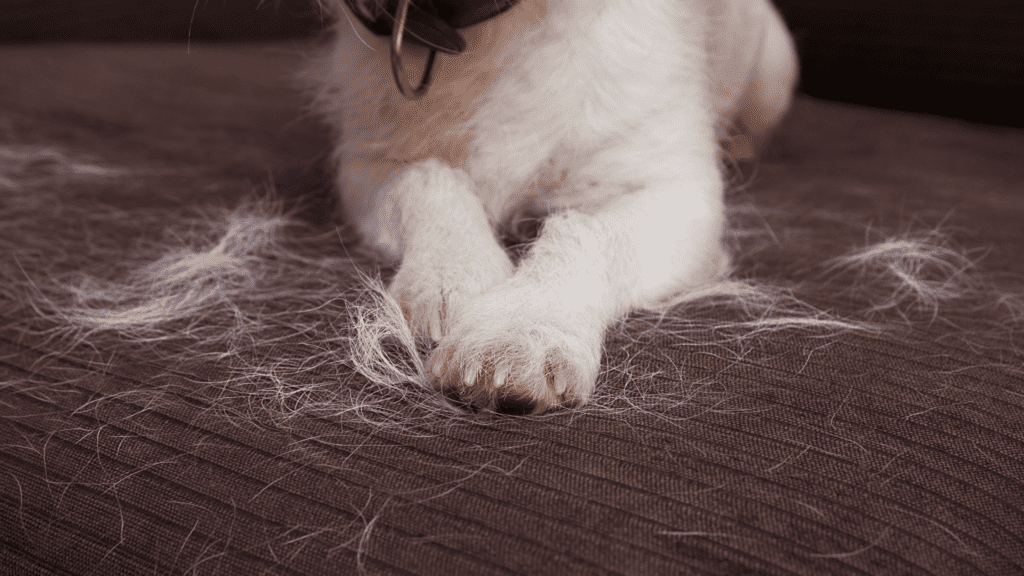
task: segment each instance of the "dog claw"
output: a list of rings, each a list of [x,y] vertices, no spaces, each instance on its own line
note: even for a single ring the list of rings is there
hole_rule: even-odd
[[[463,373],[463,385],[466,387],[471,387],[474,385],[481,370],[481,364],[477,362],[472,362]]]
[[[556,395],[561,396],[568,390],[568,378],[562,370],[553,370],[554,374],[553,378],[554,382],[554,391]]]
[[[428,358],[428,370],[432,376],[432,379],[436,382],[440,382],[448,369],[448,365],[451,355],[439,352],[436,352]]]
[[[438,342],[443,337],[442,320],[439,314],[430,320],[429,331],[429,336],[433,342]]]
[[[493,386],[497,388],[504,386],[511,370],[507,364],[501,364],[495,368],[493,379]]]

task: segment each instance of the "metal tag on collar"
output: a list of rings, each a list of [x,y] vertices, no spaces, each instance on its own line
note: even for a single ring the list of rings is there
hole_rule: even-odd
[[[495,17],[515,6],[520,0],[431,0],[436,10],[438,15],[455,29],[462,29],[477,24]]]
[[[462,12],[451,13],[451,7],[442,0],[414,0],[409,2],[406,14],[404,40],[449,54],[458,54],[466,50],[466,42],[457,30],[466,17],[479,17],[478,12],[470,12],[464,7]],[[399,9],[400,0],[345,0],[350,12],[369,30],[378,36],[392,36]],[[476,4],[468,3],[470,7]]]
[[[453,55],[463,53],[466,49],[467,45],[465,40],[459,32],[437,13],[437,9],[433,2],[404,2],[400,0],[395,10],[395,20],[397,25],[398,16],[403,4],[408,4],[407,18],[405,20],[405,33],[410,41],[440,52]]]
[[[437,52],[459,54],[466,50],[466,41],[456,28],[468,27],[501,14],[515,5],[520,0],[491,0],[484,2],[460,0],[421,0],[415,4],[410,0],[389,0],[383,10],[378,3],[372,16],[356,12],[358,17],[376,34],[386,30],[391,34],[391,61],[393,75],[400,92],[409,99],[417,99],[427,94],[431,81]],[[430,50],[423,76],[418,87],[413,87],[407,79],[403,65],[401,48],[406,35],[411,42],[423,45]],[[394,6],[393,22],[390,26],[386,19]],[[352,8],[353,0],[346,0]]]
[[[423,75],[418,86],[413,87],[407,79],[402,60],[402,47],[408,16],[410,0],[399,0],[395,15],[395,20],[391,35],[391,51],[390,58],[393,75],[399,91],[408,99],[418,99],[424,96],[428,91],[433,78],[433,69],[438,48],[431,47]],[[461,41],[461,36],[456,32]]]

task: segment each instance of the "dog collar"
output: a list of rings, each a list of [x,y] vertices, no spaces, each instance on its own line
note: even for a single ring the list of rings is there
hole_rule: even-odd
[[[520,0],[413,0],[368,0],[344,0],[352,13],[373,33],[380,36],[392,36],[391,62],[396,83],[400,91],[408,98],[418,98],[426,94],[431,80],[434,60],[437,52],[449,54],[458,54],[466,50],[466,41],[457,30],[483,22],[512,8]],[[431,49],[425,71],[419,87],[411,87],[405,78],[401,57],[401,46],[405,36],[410,41]]]
[[[517,4],[519,0],[415,0],[409,4],[405,32],[411,41],[437,51],[449,54],[459,54],[465,50],[466,42],[457,30],[477,24],[499,15]],[[393,34],[393,25],[400,0],[344,0],[354,15],[373,33],[380,36],[389,36]]]

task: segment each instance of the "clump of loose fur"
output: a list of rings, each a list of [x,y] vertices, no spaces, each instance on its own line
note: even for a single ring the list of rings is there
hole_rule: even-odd
[[[60,181],[105,178],[119,171],[81,162],[55,150],[4,150],[0,157],[0,185],[7,189],[0,205],[0,296],[6,317],[18,318],[23,332],[47,335],[58,355],[93,350],[102,362],[116,351],[158,356],[167,368],[208,360],[223,369],[215,377],[196,382],[189,394],[205,394],[221,417],[287,428],[293,417],[319,417],[356,422],[416,434],[476,417],[450,404],[432,385],[425,361],[430,345],[417,340],[379,277],[390,273],[353,247],[351,235],[341,228],[315,228],[290,216],[273,196],[252,199],[232,209],[213,206],[183,207],[177,212],[139,208],[130,210],[79,203],[62,197]],[[974,270],[978,255],[957,246],[939,228],[885,236],[828,261],[796,283],[761,278],[729,279],[686,295],[672,310],[635,313],[612,328],[607,341],[631,347],[666,337],[679,346],[714,347],[723,358],[741,359],[750,347],[783,331],[799,330],[827,340],[849,331],[876,336],[905,328],[925,311],[928,321],[942,317],[946,304],[964,299],[1010,310],[1002,328],[1012,332],[1022,316],[1020,301],[981,282]],[[638,411],[670,420],[700,410],[722,410],[723,392],[707,380],[687,381],[684,374],[646,373],[630,360],[607,364],[591,402],[569,413]],[[831,286],[862,307],[842,312],[815,307],[800,295],[822,285]],[[771,229],[733,228],[730,232],[740,250],[770,240]],[[162,395],[182,392],[169,386],[137,392],[149,405],[161,401]],[[624,376],[628,384],[611,388],[604,381],[613,375]],[[145,239],[126,249],[122,242],[134,235]],[[653,382],[672,380],[669,391]]]
[[[892,311],[905,318],[908,313],[926,312],[936,317],[942,305],[978,293],[978,281],[969,274],[977,262],[972,253],[955,245],[949,236],[937,229],[908,232],[883,238],[825,263],[825,274],[851,272],[856,276],[847,291],[852,294],[857,293],[870,299],[869,314],[883,314]]]

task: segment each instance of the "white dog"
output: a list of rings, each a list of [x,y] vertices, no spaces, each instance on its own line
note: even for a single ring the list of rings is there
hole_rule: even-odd
[[[346,218],[357,226],[364,240],[401,263],[390,287],[413,330],[437,343],[429,362],[437,386],[477,407],[525,413],[586,401],[595,386],[606,327],[635,308],[657,308],[726,274],[729,261],[721,242],[724,217],[720,143],[733,130],[759,141],[787,109],[798,70],[792,42],[770,0],[415,0],[329,0],[337,23],[329,52],[312,65],[306,77],[315,83],[315,104],[336,132],[337,184]],[[516,266],[498,239],[519,220],[537,214],[546,215],[539,236]]]

